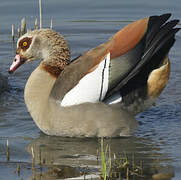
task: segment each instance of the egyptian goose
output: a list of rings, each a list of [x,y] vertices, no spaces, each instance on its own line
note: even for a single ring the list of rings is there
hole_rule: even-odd
[[[49,135],[66,136],[112,136],[119,136],[130,132],[131,129],[136,126],[135,115],[151,106],[169,81],[170,65],[168,54],[175,41],[175,35],[179,28],[175,28],[179,21],[177,20],[167,21],[172,14],[165,14],[160,16],[152,16],[133,22],[118,32],[106,42],[90,50],[74,60],[70,62],[70,52],[67,44],[64,38],[55,31],[48,29],[35,30],[27,33],[20,38],[17,43],[17,50],[15,58],[9,70],[10,73],[14,72],[19,66],[30,61],[38,59],[42,59],[41,63],[31,74],[26,84],[24,95],[26,105],[33,119],[39,128],[45,133]]]

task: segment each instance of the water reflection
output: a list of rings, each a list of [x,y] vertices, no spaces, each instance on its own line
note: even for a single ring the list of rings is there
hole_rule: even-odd
[[[0,94],[4,91],[8,89],[8,78],[4,76],[0,73]]]
[[[97,148],[100,152],[100,139],[84,138],[70,138],[52,137],[41,134],[38,138],[32,141],[26,148],[29,153],[32,154],[32,148],[36,163],[45,167],[51,167],[51,170],[45,170],[43,174],[45,178],[50,176],[50,172],[54,172],[57,176],[55,179],[57,178],[59,173],[56,174],[54,171],[59,172],[58,170],[68,172],[72,172],[69,177],[80,176],[83,171],[83,168],[87,167],[89,174],[94,174],[98,171],[100,172],[101,165],[100,158],[100,154],[97,161]],[[134,157],[134,161],[138,166],[142,161],[145,174],[146,172],[144,179],[146,179],[154,174],[161,173],[168,173],[173,175],[173,167],[165,165],[170,161],[171,163],[172,159],[168,158],[168,154],[161,153],[160,147],[156,144],[149,138],[130,137],[128,138],[119,138],[105,139],[104,142],[106,144],[110,144],[112,156],[115,153],[119,157],[126,153],[126,155],[131,162]]]

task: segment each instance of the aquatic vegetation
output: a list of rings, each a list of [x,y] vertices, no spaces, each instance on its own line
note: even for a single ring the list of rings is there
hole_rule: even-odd
[[[174,178],[174,173],[172,172],[168,172],[160,173],[157,171],[161,168],[159,167],[155,168],[150,165],[149,167],[143,166],[143,162],[141,160],[137,160],[136,162],[136,158],[133,153],[132,156],[128,156],[127,152],[122,152],[117,155],[114,153],[113,155],[111,152],[111,148],[109,144],[105,145],[104,143],[104,139],[102,137],[101,142],[101,170],[100,179],[103,180],[112,180],[116,179],[125,180],[171,180],[173,176]]]
[[[129,160],[126,152],[122,153],[118,156],[116,154],[112,154],[110,145],[108,145],[104,146],[104,141],[102,137],[101,142],[101,166],[102,166],[101,170],[101,174],[100,179],[106,180],[109,179],[118,179],[116,178],[129,180],[132,179],[136,180],[139,179],[146,179],[149,177],[151,177],[151,173],[150,172],[146,172],[145,173],[146,169],[144,170],[142,161],[138,162],[135,162],[135,158],[133,153],[131,160],[130,158]]]

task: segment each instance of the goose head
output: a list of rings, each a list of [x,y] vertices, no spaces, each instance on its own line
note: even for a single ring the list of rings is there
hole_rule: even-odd
[[[58,33],[50,29],[39,29],[41,30],[36,30],[28,32],[19,38],[17,42],[17,46],[16,55],[13,62],[11,66],[10,65],[9,73],[12,73],[23,64],[34,60],[43,60],[45,64],[49,65],[54,64],[62,64],[62,68],[63,70],[63,66],[69,63],[70,55],[69,47],[68,46],[64,38]]]

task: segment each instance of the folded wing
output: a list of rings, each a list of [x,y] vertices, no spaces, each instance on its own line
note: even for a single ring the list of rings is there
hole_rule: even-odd
[[[50,96],[57,100],[59,100],[63,106],[65,106],[87,102],[107,101],[113,97],[115,97],[115,94],[120,94],[119,98],[124,102],[129,101],[127,102],[133,103],[135,96],[130,94],[144,88],[146,98],[148,91],[148,80],[150,75],[154,70],[158,69],[163,65],[168,64],[168,60],[167,55],[175,40],[175,34],[179,29],[175,27],[179,20],[175,20],[167,22],[171,14],[166,14],[159,16],[153,16],[133,22],[121,30],[117,33],[105,43],[87,52],[75,60],[64,69],[56,81]]]

